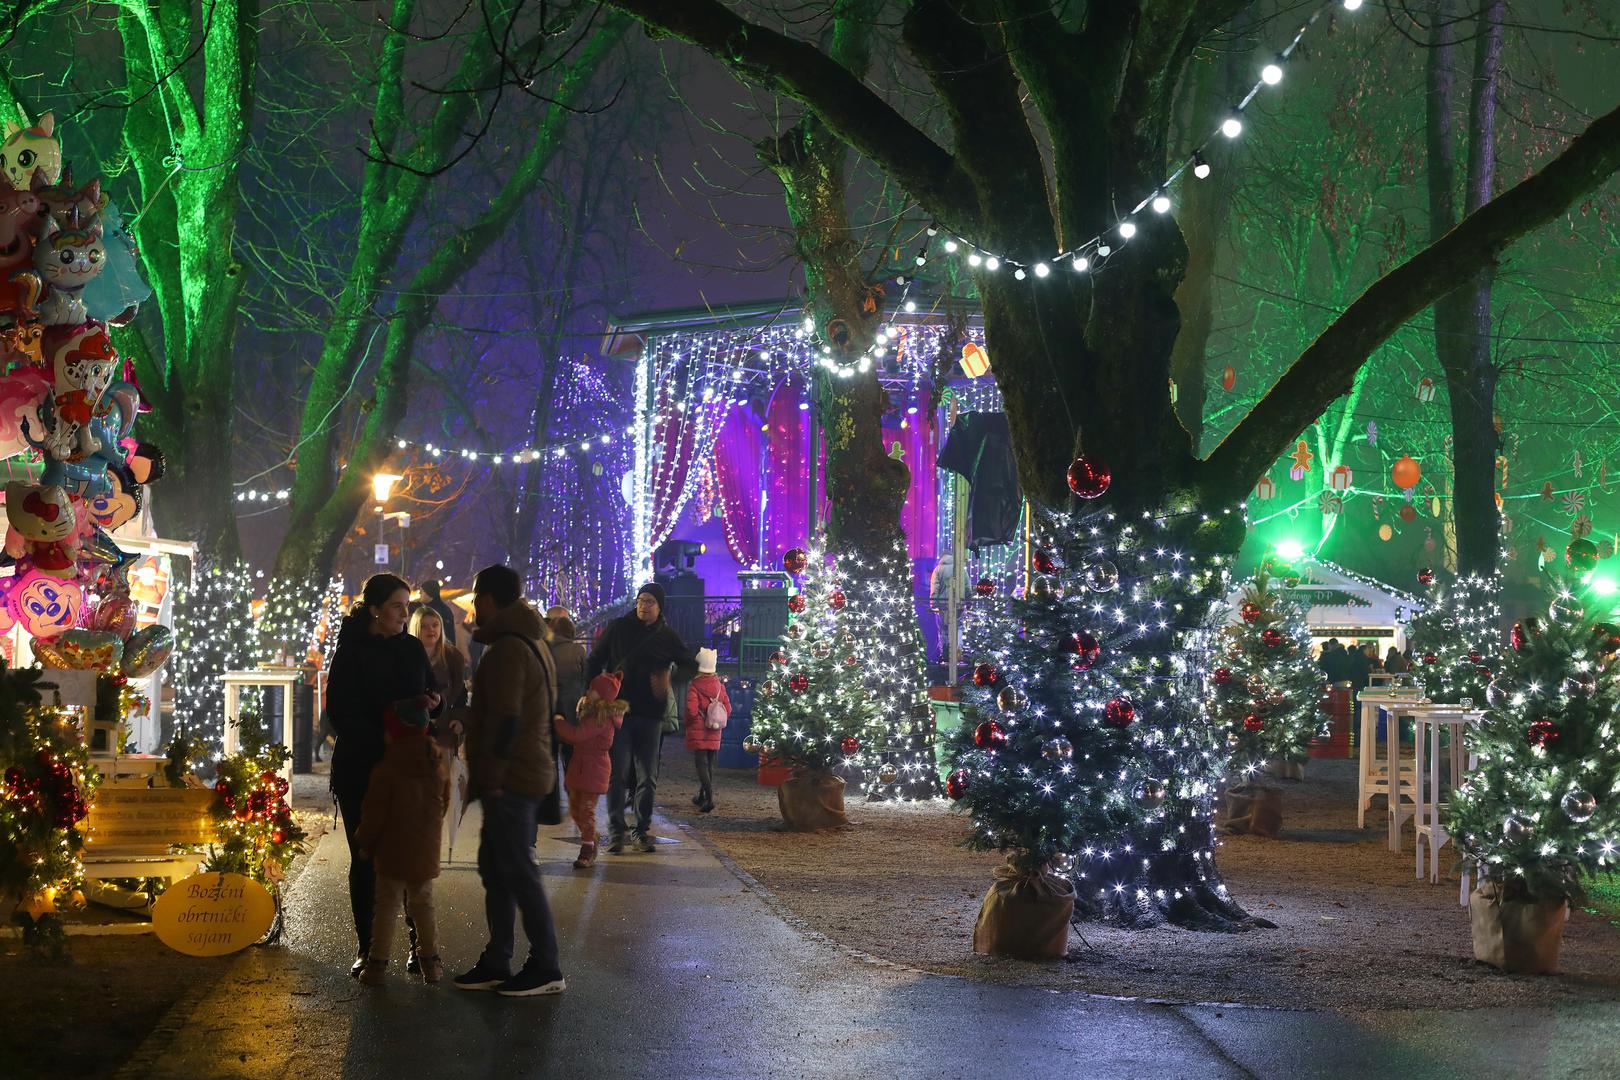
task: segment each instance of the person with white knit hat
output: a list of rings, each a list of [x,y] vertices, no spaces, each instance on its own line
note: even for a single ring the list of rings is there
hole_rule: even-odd
[[[713,812],[713,773],[714,763],[731,710],[731,704],[723,682],[716,674],[717,654],[714,649],[699,649],[697,653],[698,673],[688,688],[684,713],[685,746],[693,752],[700,788],[692,802],[702,813]]]

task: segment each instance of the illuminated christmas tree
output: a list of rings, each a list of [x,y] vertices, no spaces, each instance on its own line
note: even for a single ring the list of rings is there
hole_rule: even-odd
[[[1205,715],[1202,686],[1215,638],[1208,613],[1228,593],[1229,558],[1190,554],[1226,546],[1226,530],[1242,527],[1236,512],[1208,515],[1183,507],[1128,524],[1107,513],[1052,516],[1038,526],[1033,579],[1026,598],[1010,600],[1003,615],[986,619],[974,648],[978,662],[965,697],[965,720],[947,748],[953,768],[946,791],[970,813],[972,846],[1006,851],[1018,875],[1055,873],[1073,877],[1077,911],[1135,927],[1169,921],[1200,928],[1226,928],[1252,921],[1229,897],[1214,866],[1213,800],[1226,766],[1225,734]]]
[[[1247,779],[1274,762],[1297,763],[1306,759],[1306,745],[1321,729],[1319,702],[1324,677],[1310,657],[1310,636],[1301,605],[1272,589],[1266,573],[1262,570],[1243,592],[1238,610],[1239,622],[1224,629],[1209,682],[1208,708],[1227,738],[1233,774]]]
[[[874,763],[873,749],[885,746],[888,735],[877,703],[864,685],[861,669],[872,662],[853,631],[853,602],[842,588],[839,565],[816,549],[803,554],[801,590],[789,599],[790,622],[772,662],[772,672],[760,682],[753,714],[750,746],[795,768],[825,773],[845,764],[865,768]]]
[[[1446,583],[1428,568],[1419,571],[1419,581],[1429,587],[1426,608],[1408,626],[1407,635],[1413,658],[1413,671],[1429,700],[1440,703],[1482,702],[1494,665],[1498,664],[1497,647],[1501,631],[1500,576],[1468,575]]]
[[[853,654],[864,661],[856,672],[877,710],[884,734],[869,747],[863,789],[870,799],[921,799],[937,797],[941,792],[934,748],[934,725],[929,701],[925,649],[912,595],[910,562],[904,538],[899,539],[889,557],[874,566],[849,553],[839,559],[847,593],[853,598],[845,622],[854,642]]]
[[[1620,676],[1614,656],[1620,640],[1613,626],[1587,623],[1580,602],[1565,592],[1553,600],[1545,625],[1514,629],[1512,650],[1505,653],[1501,668],[1486,689],[1484,721],[1468,730],[1468,747],[1479,763],[1449,802],[1447,829],[1483,881],[1494,883],[1505,901],[1579,901],[1586,877],[1614,870],[1620,835],[1620,732],[1616,726],[1620,701]]]
[[[256,641],[252,607],[254,576],[245,563],[238,562],[219,566],[195,565],[190,581],[178,586],[174,610],[174,628],[177,644],[171,662],[171,677],[174,689],[174,730],[171,736],[184,746],[182,756],[190,757],[193,745],[217,754],[222,745],[224,718],[223,672],[254,667]],[[245,702],[255,700],[251,695],[244,695]]]

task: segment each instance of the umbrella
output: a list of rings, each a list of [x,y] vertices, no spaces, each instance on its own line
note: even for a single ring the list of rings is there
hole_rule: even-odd
[[[457,754],[450,759],[449,773],[451,797],[451,803],[448,813],[448,847],[449,857],[452,861],[454,844],[467,803],[467,793],[469,781],[467,763]]]

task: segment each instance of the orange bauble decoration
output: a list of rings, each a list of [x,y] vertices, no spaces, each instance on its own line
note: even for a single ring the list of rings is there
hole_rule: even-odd
[[[1403,455],[1393,466],[1391,475],[1396,487],[1400,489],[1408,489],[1415,488],[1421,480],[1422,473],[1419,464],[1408,455]]]

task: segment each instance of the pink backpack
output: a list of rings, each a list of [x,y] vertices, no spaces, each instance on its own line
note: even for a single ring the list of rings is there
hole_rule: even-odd
[[[702,714],[705,728],[711,730],[721,730],[727,726],[729,715],[728,711],[717,695],[707,701]],[[703,695],[699,690],[700,701]]]

